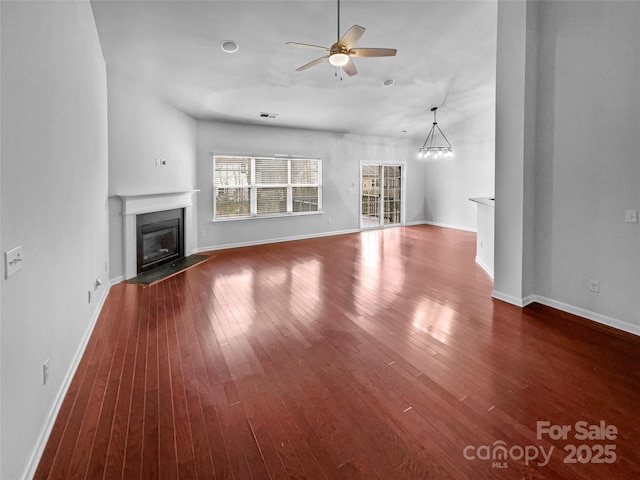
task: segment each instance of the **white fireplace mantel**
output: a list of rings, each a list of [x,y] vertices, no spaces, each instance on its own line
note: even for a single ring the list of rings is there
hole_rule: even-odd
[[[137,276],[136,223],[136,215],[140,214],[179,208],[184,208],[184,227],[185,255],[189,255],[196,251],[196,240],[195,217],[193,210],[193,194],[200,190],[186,190],[184,191],[126,195],[114,195],[122,201],[124,269],[124,278],[129,279]]]

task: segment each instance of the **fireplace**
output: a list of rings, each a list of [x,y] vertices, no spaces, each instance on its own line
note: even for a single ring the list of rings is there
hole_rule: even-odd
[[[175,260],[184,257],[184,208],[178,208],[170,210],[147,213],[136,215],[137,273],[141,273],[155,267]]]
[[[183,191],[134,194],[126,195],[122,194],[114,195],[122,201],[122,240],[123,272],[122,279],[126,280],[134,277],[140,273],[138,269],[138,248],[137,243],[138,232],[137,219],[147,214],[169,211],[177,209],[182,211],[182,223],[180,227],[181,232],[178,236],[182,256],[188,256],[196,251],[196,213],[192,198],[199,190],[185,190]],[[167,218],[162,218],[148,223],[167,220]],[[159,248],[168,249],[167,245]]]

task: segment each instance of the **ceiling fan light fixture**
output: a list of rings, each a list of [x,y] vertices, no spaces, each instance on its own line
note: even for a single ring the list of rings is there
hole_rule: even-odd
[[[345,65],[349,62],[349,57],[347,54],[343,53],[336,53],[331,55],[330,54],[329,60],[330,64],[337,67],[341,67]]]

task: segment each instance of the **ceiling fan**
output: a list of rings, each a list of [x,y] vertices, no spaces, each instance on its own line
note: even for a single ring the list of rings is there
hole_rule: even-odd
[[[338,40],[330,47],[326,47],[294,42],[287,42],[287,45],[322,50],[329,53],[296,69],[296,71],[302,71],[328,60],[330,64],[341,68],[347,75],[352,76],[357,74],[357,70],[351,57],[377,57],[396,56],[397,49],[383,48],[353,48],[356,42],[361,38],[365,31],[364,27],[358,25],[354,25],[340,38],[340,0],[337,0],[337,22]]]

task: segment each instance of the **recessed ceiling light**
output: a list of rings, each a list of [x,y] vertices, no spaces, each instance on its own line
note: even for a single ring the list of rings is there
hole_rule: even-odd
[[[384,86],[390,86],[394,84],[395,82],[395,80],[393,79],[387,79],[381,84]]]
[[[238,51],[239,47],[237,43],[235,41],[231,40],[226,40],[221,43],[221,48],[224,52],[229,53],[234,53]]]

